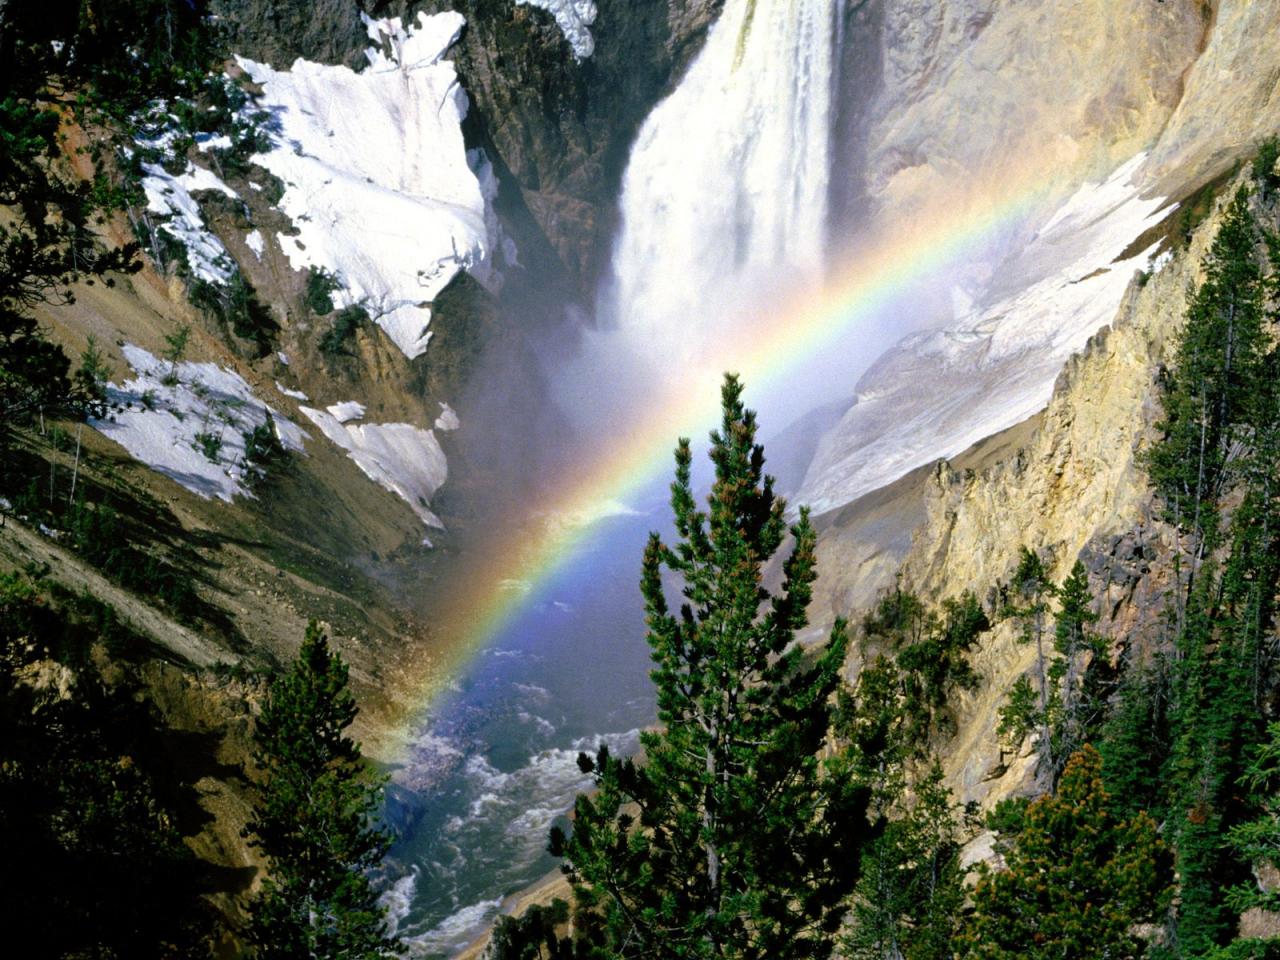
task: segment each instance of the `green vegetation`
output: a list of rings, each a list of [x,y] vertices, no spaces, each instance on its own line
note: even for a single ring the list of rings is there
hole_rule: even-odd
[[[948,790],[944,787],[942,769],[935,764],[914,790],[914,799],[906,811],[885,825],[882,833],[867,846],[861,857],[861,875],[853,898],[848,933],[842,941],[842,955],[855,960],[882,960],[887,957],[902,957],[911,960],[951,960],[964,904],[963,872],[959,860],[963,822]],[[905,802],[901,793],[893,799],[896,805]]]
[[[662,731],[643,733],[644,764],[616,759],[605,749],[579,763],[595,780],[595,793],[577,798],[572,833],[553,832],[552,851],[566,858],[565,870],[576,888],[575,951],[582,957],[641,956],[811,958],[827,957],[856,874],[856,853],[868,835],[869,790],[839,773],[839,762],[818,760],[830,723],[829,698],[836,688],[847,642],[843,625],[838,623],[826,647],[808,659],[791,641],[804,624],[814,576],[815,534],[804,509],[789,530],[755,439],[755,415],[743,407],[738,379],[729,376],[723,385],[723,426],[711,436],[715,479],[705,512],[698,509],[691,484],[691,452],[688,440],[679,442],[671,500],[680,541],[672,548],[653,535],[645,551],[642,580]],[[789,531],[795,545],[783,564],[783,586],[772,596],[761,588],[763,565],[780,550]],[[665,596],[663,569],[678,576],[684,600],[676,613]]]
[[[356,332],[369,321],[369,315],[362,306],[353,304],[338,310],[334,315],[331,327],[322,337],[319,344],[321,352],[327,357],[331,359],[350,354],[349,345]]]
[[[366,872],[380,863],[391,839],[374,823],[382,797],[382,783],[362,758],[359,745],[345,733],[359,712],[348,688],[348,667],[332,650],[322,630],[312,621],[298,657],[288,672],[274,680],[255,727],[256,763],[263,776],[260,796],[246,834],[267,858],[271,870],[252,909],[248,935],[258,958],[324,957],[328,960],[366,960],[397,955],[401,949],[386,933],[384,910],[379,906]]]
[[[1136,958],[1143,954],[1144,945],[1132,935],[1134,925],[1159,916],[1168,886],[1163,860],[1165,852],[1152,819],[1141,813],[1129,821],[1116,822],[1110,815],[1100,755],[1088,746],[1067,761],[1057,793],[1032,801],[1020,818],[1019,829],[1004,854],[1005,868],[996,871],[981,863],[973,896],[973,913],[959,942],[958,956],[975,960],[1056,960],[1060,958]]]
[[[304,296],[304,302],[308,310],[318,318],[331,314],[335,308],[331,295],[342,287],[339,280],[329,271],[321,267],[312,266],[309,270],[307,277]]]
[[[1084,565],[1077,561],[1069,577],[1058,588],[1049,582],[1046,566],[1037,555],[1024,548],[1005,610],[1019,626],[1019,640],[1036,645],[1036,661],[1031,674],[1019,677],[1000,713],[999,736],[1015,749],[1028,735],[1035,734],[1039,770],[1056,783],[1069,758],[1094,739],[1102,724],[1111,683],[1104,639],[1090,630],[1099,617],[1092,609],[1093,601]],[[1054,597],[1059,603],[1053,622],[1052,645],[1048,644],[1048,618]]]
[[[270,311],[260,300],[238,268],[225,286],[197,278],[191,282],[188,295],[191,302],[212,318],[229,328],[234,335],[251,343],[256,357],[266,356],[271,350],[271,339],[279,328]]]

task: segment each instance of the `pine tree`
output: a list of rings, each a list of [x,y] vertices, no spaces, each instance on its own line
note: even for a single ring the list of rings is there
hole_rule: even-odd
[[[578,891],[580,914],[601,913],[594,956],[653,958],[820,958],[828,955],[856,869],[857,848],[866,833],[868,791],[846,778],[825,774],[818,758],[829,728],[829,699],[836,688],[846,647],[844,627],[837,624],[826,647],[809,657],[792,640],[804,624],[814,575],[815,532],[804,509],[790,529],[793,549],[783,564],[782,590],[772,596],[762,588],[763,570],[788,536],[784,502],[774,494],[756,438],[756,416],[743,407],[740,381],[728,375],[722,388],[723,424],[711,437],[715,477],[705,512],[698,509],[691,484],[691,452],[687,439],[678,444],[672,500],[679,543],[671,548],[653,534],[645,551],[642,580],[662,731],[643,734],[644,764],[619,760],[605,752],[579,760],[594,776],[596,793],[577,798],[572,835],[553,834],[552,850],[566,857],[565,869]],[[677,612],[669,606],[663,586],[664,567],[679,579],[684,601]]]
[[[1028,733],[1037,732],[1037,770],[1051,776],[1057,768],[1055,761],[1053,728],[1060,706],[1049,675],[1048,617],[1054,590],[1045,564],[1035,552],[1023,547],[1012,583],[1007,592],[1002,612],[1014,618],[1019,628],[1019,642],[1036,646],[1036,659],[1033,677],[1020,677],[1011,692],[1009,701],[1000,713],[999,733],[1016,746]]]
[[[889,823],[864,852],[850,920],[851,930],[842,943],[842,954],[854,960],[949,960],[964,895],[963,872],[959,862],[960,842],[956,805],[944,784],[941,768],[935,763],[926,777],[914,789],[915,798],[904,816]]]
[[[1049,669],[1049,678],[1060,704],[1060,716],[1054,730],[1055,781],[1060,776],[1065,759],[1090,742],[1100,726],[1106,691],[1099,688],[1104,666],[1105,640],[1090,629],[1100,618],[1092,609],[1093,599],[1084,565],[1077,560],[1070,575],[1057,590],[1058,606],[1054,628],[1054,657]]]
[[[1163,847],[1152,820],[1144,814],[1117,823],[1109,813],[1109,800],[1103,787],[1101,756],[1091,747],[1086,747],[1067,762],[1057,794],[1040,797],[1026,808],[1017,834],[1005,857],[1005,869],[994,870],[981,863],[978,882],[973,892],[974,911],[959,943],[958,955],[966,960],[1055,960],[1062,958],[1137,958],[1143,947],[1132,935],[1133,926],[1158,914],[1167,893]]]
[[[1191,579],[1200,561],[1218,543],[1220,523],[1218,504],[1240,450],[1242,418],[1265,374],[1263,357],[1267,342],[1264,305],[1265,287],[1257,257],[1258,229],[1249,207],[1248,188],[1241,187],[1231,202],[1204,264],[1206,279],[1192,296],[1174,364],[1161,383],[1164,418],[1159,425],[1163,438],[1149,450],[1146,460],[1150,478],[1165,503],[1165,517],[1191,534],[1195,542]]]
[[[246,833],[267,859],[270,871],[252,908],[249,938],[259,958],[323,958],[327,960],[368,960],[399,954],[398,944],[387,936],[385,918],[366,873],[380,862],[389,844],[389,836],[373,823],[380,805],[382,784],[363,759],[359,745],[345,733],[359,712],[348,686],[348,669],[314,621],[309,626],[298,658],[288,673],[274,681],[255,728],[255,760],[263,775],[260,798]]]

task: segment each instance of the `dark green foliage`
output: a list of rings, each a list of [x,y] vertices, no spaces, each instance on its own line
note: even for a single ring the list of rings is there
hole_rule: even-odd
[[[1273,136],[1260,143],[1252,168],[1253,178],[1258,188],[1261,199],[1265,202],[1280,185],[1280,173],[1277,169],[1277,165],[1280,161],[1280,138]]]
[[[221,435],[207,432],[197,432],[194,437],[192,446],[200,452],[211,462],[217,463],[223,442]]]
[[[983,633],[990,629],[991,624],[976,597],[967,591],[959,598],[949,598],[943,602],[941,619],[929,618],[927,634],[900,650],[897,661],[904,683],[904,713],[911,725],[909,735],[917,744],[923,744],[932,732],[949,724],[948,702],[955,688],[974,690],[979,681],[966,656]]]
[[[740,383],[730,375],[723,384],[723,426],[711,436],[715,477],[706,512],[698,509],[691,484],[691,450],[687,440],[678,444],[672,500],[679,542],[670,547],[653,534],[645,552],[642,580],[662,731],[642,734],[645,764],[615,759],[605,750],[579,763],[594,776],[596,793],[577,797],[572,834],[553,833],[552,851],[566,858],[565,870],[577,889],[579,913],[594,925],[578,926],[580,956],[612,957],[822,958],[830,954],[844,899],[856,878],[855,860],[866,835],[869,792],[846,776],[835,776],[817,759],[829,726],[828,699],[837,686],[847,640],[839,624],[826,647],[807,661],[792,639],[804,624],[814,576],[815,533],[804,510],[789,531],[795,543],[783,566],[783,588],[772,597],[761,585],[764,565],[779,551],[788,533],[783,502],[774,495],[755,436],[756,417],[742,405]],[[669,607],[663,584],[664,567],[679,579],[684,599],[678,611]]]
[[[1266,740],[1256,745],[1248,752],[1246,769],[1240,781],[1256,811],[1256,815],[1232,827],[1226,837],[1230,847],[1242,863],[1280,869],[1280,723],[1271,723],[1268,728]],[[1229,904],[1238,914],[1257,906],[1272,911],[1280,911],[1280,891],[1274,889],[1263,891],[1256,882],[1246,882],[1230,891]]]
[[[1130,666],[1120,685],[1117,698],[1100,736],[1099,749],[1104,761],[1104,776],[1114,815],[1121,819],[1129,819],[1145,810],[1159,821],[1164,819],[1166,811],[1164,783],[1161,773],[1171,751],[1169,706],[1169,667],[1161,661],[1148,667]]]
[[[1058,768],[1053,751],[1052,726],[1056,713],[1049,674],[1049,656],[1047,639],[1048,617],[1055,589],[1049,578],[1048,568],[1038,554],[1022,546],[1017,567],[1011,584],[1003,592],[1002,615],[1014,618],[1019,627],[1019,642],[1036,645],[1036,660],[1032,677],[1020,679],[1011,692],[1010,703],[1001,711],[1000,730],[1006,737],[1019,740],[1032,730],[1037,732],[1038,769],[1051,774]]]
[[[355,334],[370,318],[367,312],[361,305],[350,305],[337,311],[334,315],[331,327],[322,337],[319,344],[321,352],[331,359],[348,355],[350,341]]]
[[[1264,287],[1257,257],[1258,230],[1249,207],[1248,192],[1243,187],[1233,199],[1204,264],[1206,281],[1193,295],[1173,368],[1163,377],[1160,387],[1164,418],[1159,425],[1163,438],[1152,446],[1145,459],[1149,475],[1164,504],[1166,519],[1192,534],[1198,542],[1196,561],[1217,544],[1220,524],[1218,501],[1230,480],[1243,436],[1241,424],[1265,373]]]
[[[915,799],[903,817],[891,821],[861,855],[861,876],[854,896],[850,932],[842,942],[843,955],[858,960],[879,960],[896,956],[908,960],[950,960],[964,897],[962,882],[964,872],[959,865],[960,841],[959,818],[949,791],[945,788],[941,769],[935,765],[927,777],[915,787]]]
[[[258,298],[254,290],[237,270],[225,286],[195,278],[189,289],[189,297],[192,303],[211,317],[228,326],[235,335],[252,343],[258,357],[264,356],[270,352],[271,339],[279,329],[269,309]]]
[[[177,366],[184,358],[190,336],[191,329],[189,325],[183,324],[175,331],[165,335],[166,349],[162,357],[170,363],[170,369],[162,381],[166,386],[173,386],[177,384]]]
[[[1055,740],[1053,753],[1059,764],[1093,740],[1101,727],[1110,687],[1110,665],[1107,660],[1105,639],[1092,629],[1099,617],[1093,609],[1094,602],[1084,565],[1078,560],[1068,577],[1057,590],[1058,607],[1054,627],[1054,656],[1049,667],[1049,679],[1059,706],[1059,716],[1051,727]],[[1060,765],[1053,770],[1055,779],[1062,774]]]
[[[308,310],[316,316],[321,317],[331,314],[335,308],[331,295],[342,287],[336,276],[324,268],[312,266],[309,270],[307,277],[304,298],[304,302]]]
[[[1107,778],[1117,786],[1116,810],[1126,813],[1144,807],[1165,816],[1164,833],[1175,848],[1179,896],[1168,937],[1171,957],[1264,956],[1271,946],[1234,941],[1239,911],[1249,905],[1250,867],[1267,856],[1248,841],[1255,829],[1265,833],[1269,807],[1262,782],[1266,780],[1263,717],[1275,686],[1275,600],[1280,578],[1280,413],[1277,377],[1280,367],[1272,326],[1280,241],[1255,218],[1274,214],[1241,190],[1233,197],[1205,264],[1206,282],[1192,292],[1174,366],[1162,379],[1163,435],[1147,459],[1152,481],[1165,506],[1165,517],[1190,535],[1188,550],[1177,557],[1173,649],[1143,672],[1126,678],[1102,748],[1117,765]],[[1260,200],[1271,190],[1258,180]],[[1254,178],[1264,177],[1265,156]]]
[[[1180,901],[1177,923],[1178,941],[1185,955],[1194,956],[1230,939],[1236,926],[1235,917],[1225,900],[1225,889],[1244,878],[1245,871],[1235,860],[1226,842],[1227,832],[1244,814],[1236,786],[1246,745],[1259,739],[1261,722],[1253,704],[1246,664],[1230,639],[1214,642],[1218,618],[1214,603],[1218,576],[1208,567],[1188,603],[1184,627],[1178,639],[1180,658],[1174,676],[1172,719],[1175,739],[1165,774],[1169,787],[1170,819],[1168,830],[1176,846]]]
[[[569,921],[569,907],[565,901],[557,899],[547,906],[533,905],[520,917],[501,917],[493,930],[486,960],[569,960],[574,954],[572,945],[562,940],[558,933]]]
[[[34,477],[23,492],[15,497],[13,513],[34,525],[66,533],[64,542],[112,581],[143,596],[156,600],[180,622],[191,624],[205,617],[207,610],[195,591],[189,574],[137,541],[135,532],[113,507],[109,497],[96,504],[88,502],[82,493],[71,504],[62,496],[50,497]]]
[[[243,435],[245,443],[244,464],[247,480],[251,486],[259,486],[270,479],[288,462],[288,452],[279,439],[273,419],[269,412],[264,422]]]
[[[0,916],[11,929],[22,930],[32,955],[51,957],[158,958],[208,956],[200,944],[210,919],[198,900],[200,879],[196,861],[182,842],[177,826],[176,798],[164,782],[166,770],[158,738],[157,722],[127,683],[109,687],[87,668],[91,646],[104,639],[96,624],[107,616],[101,603],[71,604],[93,613],[90,619],[53,604],[41,589],[17,575],[0,576],[0,857],[21,869],[21,882],[9,884],[0,904]],[[78,668],[71,697],[32,685],[33,671],[57,669],[54,662]],[[111,630],[124,630],[112,617]]]
[[[989,631],[991,624],[978,599],[971,592],[943,601],[940,613],[930,612],[916,596],[898,587],[883,597],[863,622],[862,648],[867,656],[879,651],[890,655],[867,680],[866,705],[874,711],[889,710],[898,716],[896,735],[905,749],[920,753],[933,733],[949,731],[951,720],[948,701],[955,689],[974,689],[979,681],[966,656],[983,632]],[[875,689],[887,683],[897,688],[891,706],[883,690]],[[848,737],[855,744],[861,742],[860,735]]]
[[[1102,782],[1102,764],[1098,752],[1087,746],[1067,762],[1057,794],[1040,798],[1024,808],[1018,833],[1005,854],[1006,867],[998,871],[980,863],[973,898],[974,911],[959,942],[958,956],[978,960],[1058,960],[1062,958],[1137,958],[1144,948],[1131,934],[1133,925],[1159,915],[1168,889],[1164,847],[1150,818],[1141,813],[1129,821],[1114,821]]]
[[[383,858],[391,838],[374,822],[381,803],[383,781],[370,770],[357,743],[345,733],[359,712],[348,686],[348,667],[332,650],[322,630],[312,621],[298,657],[289,672],[274,681],[255,727],[255,762],[263,777],[259,799],[246,833],[269,861],[269,873],[252,908],[248,938],[260,958],[324,957],[328,960],[366,960],[397,955],[401,948],[386,934],[386,920],[366,873]]]

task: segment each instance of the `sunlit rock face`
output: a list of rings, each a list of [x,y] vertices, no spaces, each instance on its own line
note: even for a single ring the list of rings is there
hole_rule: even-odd
[[[866,125],[865,190],[874,208],[891,209],[897,218],[972,180],[974,189],[989,188],[991,170],[1020,171],[1024,163],[1043,167],[1043,176],[1070,191],[1084,179],[1101,179],[1154,142],[1180,101],[1183,75],[1196,60],[1207,29],[1198,0],[1093,0],[1067,5],[1050,0],[1009,3],[986,0],[935,3],[928,0],[882,0],[881,73]]]
[[[1135,241],[1178,200],[1224,170],[1280,125],[1276,0],[1223,2],[1211,17],[1208,5],[1190,0],[1007,4],[978,0],[941,4],[912,0],[885,0],[865,7],[845,30],[863,29],[855,59],[846,51],[843,99],[870,98],[841,128],[835,155],[856,157],[833,189],[832,246],[854,248],[865,236],[925,230],[947,212],[965,211],[960,223],[991,215],[995,225],[933,282],[932,297],[901,303],[882,323],[896,325],[904,339],[862,374],[871,357],[850,357],[852,402],[842,419],[821,438],[799,496],[819,509],[835,508],[939,456],[948,456],[1044,407],[1061,364],[1114,316],[1129,280],[1157,251]]]

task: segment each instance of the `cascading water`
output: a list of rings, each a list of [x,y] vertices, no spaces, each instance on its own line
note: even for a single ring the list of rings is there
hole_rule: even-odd
[[[561,387],[582,386],[633,421],[641,409],[618,379],[630,372],[640,389],[649,375],[733,363],[709,347],[734,341],[723,333],[736,316],[782,294],[784,288],[821,277],[826,236],[832,90],[837,56],[837,0],[730,0],[677,90],[652,113],[637,139],[623,185],[622,220],[610,282],[599,303],[604,330],[581,353]],[[428,809],[397,857],[412,870],[388,898],[399,901],[400,932],[425,954],[449,953],[490,921],[502,897],[554,866],[542,851],[548,826],[586,784],[573,759],[603,739],[624,750],[635,747],[635,728],[652,723],[655,714],[635,571],[647,532],[665,525],[665,477],[577,549],[575,562],[544,582],[505,584],[528,592],[520,615],[455,684],[431,718],[421,744],[423,769],[442,769],[421,792]],[[600,418],[602,404],[566,402]]]
[[[702,51],[672,95],[653,111],[638,136],[623,183],[621,228],[613,261],[613,281],[600,302],[602,321],[620,334],[630,355],[650,358],[663,366],[715,359],[701,356],[709,343],[723,342],[722,326],[777,288],[782,280],[813,279],[821,270],[826,237],[834,73],[837,62],[837,0],[728,0]]]

